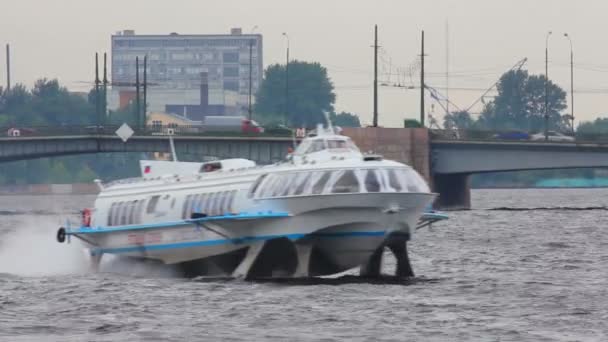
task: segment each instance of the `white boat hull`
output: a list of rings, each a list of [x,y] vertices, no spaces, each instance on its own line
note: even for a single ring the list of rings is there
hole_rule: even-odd
[[[414,193],[360,193],[356,194],[336,194],[259,200],[259,207],[270,208],[271,213],[291,213],[286,217],[268,217],[261,213],[260,219],[243,219],[208,221],[192,223],[178,222],[147,227],[124,227],[107,231],[91,229],[82,234],[72,233],[96,247],[91,249],[91,255],[113,254],[130,257],[158,260],[166,264],[181,264],[216,257],[220,260],[222,255],[230,255],[241,249],[239,258],[245,259],[245,251],[270,245],[269,241],[283,240],[291,246],[292,251],[287,251],[290,247],[277,247],[277,258],[295,258],[295,269],[292,261],[285,261],[291,264],[282,276],[301,275],[315,275],[336,273],[364,264],[376,250],[384,244],[391,235],[397,233],[409,240],[420,216],[433,199],[434,194]],[[231,266],[219,273],[232,274],[237,268],[233,261]],[[309,264],[308,270],[296,272],[297,265],[305,262]],[[306,261],[298,260],[308,256]],[[307,251],[304,257],[301,250]]]

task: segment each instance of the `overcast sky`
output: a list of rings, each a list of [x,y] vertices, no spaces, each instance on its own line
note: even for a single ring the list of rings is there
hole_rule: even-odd
[[[525,68],[532,73],[544,73],[545,38],[548,31],[554,31],[549,41],[549,77],[566,91],[570,89],[570,46],[563,33],[568,32],[573,40],[575,64],[575,117],[588,120],[605,114],[604,103],[608,98],[608,49],[606,41],[608,1],[600,0],[565,1],[561,0],[432,0],[420,1],[386,0],[365,1],[357,0],[227,0],[217,1],[183,0],[164,1],[152,0],[3,0],[0,15],[0,44],[10,43],[12,50],[12,80],[30,85],[39,77],[55,78],[72,90],[85,90],[88,86],[84,82],[93,80],[93,53],[110,51],[110,34],[123,29],[132,29],[141,34],[166,34],[171,32],[198,34],[228,33],[231,27],[241,27],[248,33],[255,25],[264,37],[264,65],[284,62],[286,42],[281,32],[289,33],[292,59],[316,61],[327,67],[337,93],[336,109],[357,113],[365,123],[371,123],[373,64],[373,25],[378,23],[381,46],[381,81],[417,85],[419,76],[415,66],[420,47],[420,31],[424,28],[426,37],[428,84],[444,93],[446,62],[446,21],[449,28],[449,97],[458,108],[467,109],[505,71],[524,57],[528,58]],[[380,126],[400,126],[403,118],[417,118],[419,109],[419,90],[380,87]],[[0,84],[5,84],[5,55],[1,53]],[[441,120],[443,110],[435,105],[435,116]],[[397,69],[414,71],[401,73],[404,77],[399,77]],[[427,96],[429,108],[432,100]],[[388,79],[389,70],[394,74]]]

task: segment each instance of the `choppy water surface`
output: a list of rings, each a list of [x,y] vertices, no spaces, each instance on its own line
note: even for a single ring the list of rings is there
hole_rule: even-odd
[[[450,213],[450,221],[419,232],[410,246],[412,262],[418,278],[410,284],[365,284],[345,279],[335,283],[252,283],[234,280],[202,281],[173,278],[165,272],[149,267],[118,264],[111,259],[103,265],[104,273],[90,274],[78,244],[60,245],[54,242],[55,230],[65,215],[92,202],[93,196],[23,197],[0,197],[0,341],[155,341],[214,340],[252,341],[257,340],[392,341],[608,341],[608,208],[608,190],[577,190],[495,190],[473,191],[474,210]],[[388,273],[394,264],[389,260],[384,267]],[[534,210],[504,210],[505,208],[538,209]]]

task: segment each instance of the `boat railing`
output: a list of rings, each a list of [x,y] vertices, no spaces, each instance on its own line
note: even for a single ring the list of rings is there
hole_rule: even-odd
[[[128,178],[111,181],[107,183],[103,184],[106,188],[118,185],[131,184],[141,182],[144,180],[142,177],[131,177],[133,178]]]

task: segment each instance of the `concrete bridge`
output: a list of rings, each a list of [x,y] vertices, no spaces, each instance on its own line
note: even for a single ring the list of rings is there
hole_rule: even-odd
[[[586,143],[561,143],[520,141],[516,142],[494,141],[464,141],[432,140],[430,144],[431,148],[431,155],[430,159],[432,174],[432,179],[435,191],[441,194],[437,205],[446,208],[470,208],[470,192],[469,175],[477,173],[530,170],[608,167],[608,144]]]
[[[444,208],[470,208],[470,197],[469,176],[474,173],[546,169],[608,167],[608,144],[588,143],[558,143],[519,141],[490,141],[431,139],[428,129],[372,128],[346,128],[343,133],[351,137],[364,152],[372,151],[383,155],[387,158],[404,162],[412,166],[425,176],[440,195],[437,204]],[[114,135],[99,135],[84,134],[73,136],[0,137],[0,162],[68,155],[109,152],[169,152],[169,137],[162,135],[134,136],[125,143]],[[233,158],[237,157],[251,159],[263,165],[283,159],[292,143],[292,138],[263,136],[257,137],[225,137],[176,135],[174,139],[178,154],[192,154],[204,157]]]
[[[170,152],[170,146],[168,137],[164,135],[133,136],[125,143],[115,135],[78,135],[74,136],[32,137],[0,137],[0,162],[4,162],[57,156],[83,154],[113,152]],[[262,164],[268,164],[279,160],[285,157],[287,150],[293,143],[291,138],[283,137],[242,137],[188,136],[174,136],[174,140],[177,154],[192,154],[206,157],[229,158],[247,158]]]

